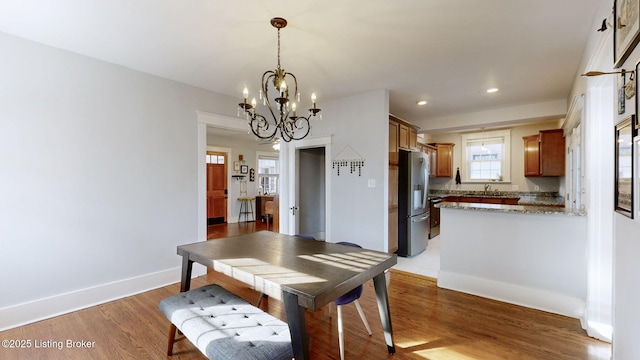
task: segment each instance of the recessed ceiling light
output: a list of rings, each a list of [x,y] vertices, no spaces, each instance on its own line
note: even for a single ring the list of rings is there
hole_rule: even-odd
[[[499,89],[497,88],[490,88],[485,91],[488,93],[493,93],[498,92]]]
[[[420,100],[422,101],[418,101],[417,104],[418,105],[423,106],[427,104],[427,101],[425,100]]]

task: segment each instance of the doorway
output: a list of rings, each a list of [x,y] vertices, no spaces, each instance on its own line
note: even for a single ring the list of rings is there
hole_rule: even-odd
[[[296,183],[296,194],[295,215],[297,233],[310,235],[319,240],[326,240],[326,154],[325,147],[315,147],[313,148],[304,148],[296,150],[297,166]]]
[[[207,225],[221,224],[227,222],[227,200],[228,196],[227,183],[227,154],[223,152],[217,152],[207,151],[206,160],[206,193],[207,199],[206,204],[207,210]]]

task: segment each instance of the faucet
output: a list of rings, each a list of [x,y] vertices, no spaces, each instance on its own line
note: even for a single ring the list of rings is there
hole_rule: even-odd
[[[484,190],[485,194],[489,191],[490,191],[491,187],[491,185],[489,184],[485,184],[484,186]]]

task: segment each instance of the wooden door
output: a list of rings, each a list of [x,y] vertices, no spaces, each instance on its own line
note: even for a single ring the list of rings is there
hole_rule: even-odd
[[[209,158],[215,158],[217,161],[207,162],[207,220],[208,224],[225,223],[227,222],[227,158],[226,153],[222,153],[208,152],[207,155],[213,155]]]

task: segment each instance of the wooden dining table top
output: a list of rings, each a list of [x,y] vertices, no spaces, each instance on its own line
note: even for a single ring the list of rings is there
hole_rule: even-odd
[[[188,255],[189,260],[199,263],[248,284],[256,290],[278,299],[286,292],[297,295],[299,305],[312,310],[316,310],[396,264],[398,256],[382,252],[266,231],[261,231],[231,237],[178,246],[178,254],[182,256]]]

